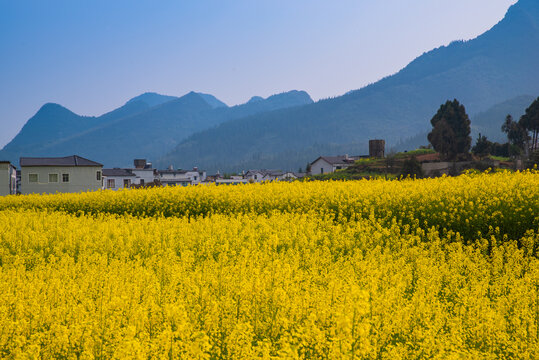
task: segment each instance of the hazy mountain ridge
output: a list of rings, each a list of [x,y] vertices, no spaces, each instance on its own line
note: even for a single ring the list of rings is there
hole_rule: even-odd
[[[135,157],[156,158],[164,155],[188,135],[214,126],[231,119],[288,106],[295,106],[313,102],[308,94],[300,91],[292,91],[287,93],[277,94],[254,104],[246,104],[229,107],[212,95],[193,92],[179,98],[151,93],[146,93],[127,101],[125,105],[99,117],[88,117],[80,116],[57,104],[47,104],[30,119],[20,132],[0,153],[0,158],[6,158],[17,164],[19,156],[63,156],[67,154],[78,154],[101,162],[108,166],[129,166]]]
[[[336,98],[320,101],[314,104],[292,109],[260,114],[225,123],[215,128],[192,136],[184,141],[172,152],[165,157],[162,162],[180,164],[187,167],[193,164],[213,170],[217,164],[222,171],[241,170],[243,164],[248,163],[255,167],[269,167],[264,161],[255,161],[259,153],[268,158],[277,159],[279,154],[288,154],[280,158],[283,169],[293,169],[303,165],[306,158],[314,159],[323,152],[317,149],[316,144],[331,148],[341,148],[343,153],[367,152],[368,138],[385,138],[389,147],[405,139],[427,131],[430,127],[430,120],[440,105],[449,99],[457,98],[465,105],[469,114],[480,113],[495,105],[524,94],[539,94],[539,67],[536,62],[539,57],[539,1],[521,0],[509,9],[505,18],[488,31],[475,39],[466,42],[458,41],[423,54],[399,72],[376,83]],[[500,126],[496,118],[494,126],[497,130]]]

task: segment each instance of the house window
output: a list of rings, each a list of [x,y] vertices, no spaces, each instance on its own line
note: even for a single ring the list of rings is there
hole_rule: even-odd
[[[96,176],[97,181],[100,181],[102,176],[102,175],[101,171],[97,171]]]
[[[29,182],[32,183],[37,183],[38,181],[38,174],[29,174]]]
[[[69,174],[62,174],[62,182],[66,183],[70,181],[70,177]]]
[[[48,175],[49,179],[49,183],[58,183],[58,178],[59,180],[58,174],[50,174]]]
[[[144,186],[145,184],[145,183],[144,179],[140,179],[140,185]]]
[[[194,181],[197,181],[197,176],[194,176]]]
[[[342,166],[337,166],[336,169],[338,170],[342,169]]]
[[[324,174],[324,168],[321,168],[321,174]]]
[[[107,179],[107,188],[115,188],[115,179]]]
[[[124,179],[123,182],[124,188],[129,188],[131,184],[131,180],[129,179]]]
[[[258,175],[255,175],[255,180],[259,179],[258,178]]]

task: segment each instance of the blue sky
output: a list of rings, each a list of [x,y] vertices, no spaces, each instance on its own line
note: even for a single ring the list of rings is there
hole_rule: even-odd
[[[265,96],[293,89],[307,90],[315,100],[338,95],[359,88],[397,71],[423,52],[455,40],[474,38],[497,23],[516,0],[370,0],[174,0],[145,1],[127,0],[0,0],[0,147],[9,141],[32,115],[46,102],[56,102],[81,115],[99,115],[120,106],[130,98],[147,91],[180,96],[192,90],[210,93],[230,105],[246,102],[253,95]]]

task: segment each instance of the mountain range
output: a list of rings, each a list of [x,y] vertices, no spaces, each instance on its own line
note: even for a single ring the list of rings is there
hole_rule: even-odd
[[[111,167],[126,167],[131,165],[134,158],[155,159],[163,155],[188,136],[194,133],[233,119],[282,108],[306,104],[313,102],[309,95],[302,91],[292,91],[271,96],[258,101],[230,107],[211,95],[192,92],[181,97],[166,96],[153,93],[145,93],[130,100],[120,108],[98,117],[80,116],[57,104],[46,104],[26,123],[17,136],[0,151],[0,158],[5,158],[17,164],[19,156],[62,156],[66,154],[75,154],[92,159]]]
[[[404,148],[427,143],[425,135],[430,130],[430,119],[445,100],[456,98],[464,105],[471,116],[474,135],[480,132],[495,140],[504,139],[500,129],[507,112],[518,118],[539,92],[539,0],[520,0],[509,9],[505,17],[490,30],[470,41],[457,41],[423,54],[397,73],[358,90],[351,91],[339,97],[313,102],[305,92],[295,91],[263,99],[255,96],[244,105],[229,107],[211,95],[193,93],[177,98],[148,93],[134,98],[118,109],[99,117],[81,117],[58,105],[47,104],[31,118],[21,131],[0,153],[0,158],[16,159],[20,155],[52,156],[76,153],[111,166],[126,166],[135,157],[150,158],[158,166],[174,165],[187,168],[195,165],[208,170],[235,171],[252,168],[276,168],[295,170],[322,154],[366,154],[369,138],[384,138],[390,147]]]

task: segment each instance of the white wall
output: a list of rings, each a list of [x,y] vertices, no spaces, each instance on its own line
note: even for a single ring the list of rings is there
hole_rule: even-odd
[[[97,180],[97,171],[102,172],[102,168],[94,166],[33,166],[29,167],[21,167],[21,194],[42,193],[68,193],[90,191],[98,190],[102,188],[102,180]],[[38,182],[29,182],[29,174],[38,174]],[[58,174],[58,182],[49,182],[49,174]],[[62,174],[69,174],[69,182],[62,182]]]
[[[148,184],[153,182],[155,180],[154,171],[153,169],[131,169],[130,168],[131,172],[137,177],[132,180],[134,184],[140,185],[142,179],[144,184]]]
[[[103,188],[105,189],[116,190],[123,189],[124,187],[124,182],[125,178],[130,180],[130,184],[133,184],[136,178],[135,176],[106,176],[104,180],[104,184]],[[108,187],[108,180],[110,179],[114,180],[114,187]]]
[[[9,163],[0,163],[0,196],[8,195],[12,194],[16,194],[16,169]]]
[[[317,175],[330,173],[334,172],[334,168],[333,165],[322,159],[319,159],[311,165],[311,174],[313,175]]]

